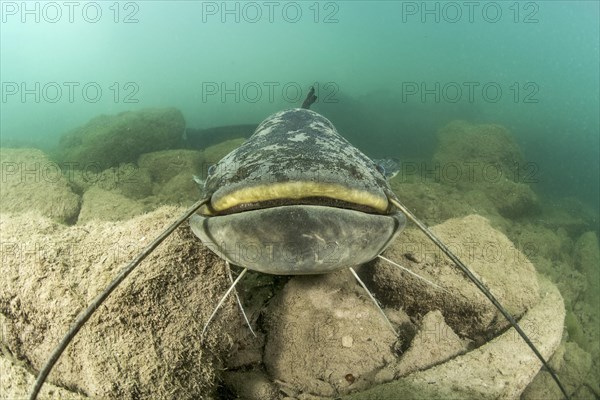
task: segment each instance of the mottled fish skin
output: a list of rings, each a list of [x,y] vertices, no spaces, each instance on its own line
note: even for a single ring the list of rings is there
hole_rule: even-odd
[[[214,202],[242,188],[275,183],[303,181],[337,184],[352,189],[365,191],[386,201],[388,197],[393,195],[384,176],[373,161],[343,138],[328,119],[309,109],[296,108],[275,113],[262,122],[248,141],[226,156],[218,163],[206,180],[205,192],[211,195]]]

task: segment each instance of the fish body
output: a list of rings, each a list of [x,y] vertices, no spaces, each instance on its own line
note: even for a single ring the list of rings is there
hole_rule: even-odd
[[[319,274],[359,265],[374,259],[386,248],[406,224],[406,217],[390,203],[390,198],[396,199],[380,166],[342,137],[328,119],[313,111],[301,107],[276,113],[264,120],[248,140],[212,167],[204,184],[204,193],[211,200],[189,219],[193,232],[208,246],[227,261],[252,270],[279,275]]]

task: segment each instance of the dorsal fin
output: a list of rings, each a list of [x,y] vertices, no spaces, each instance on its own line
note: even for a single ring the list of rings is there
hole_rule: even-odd
[[[314,87],[315,86],[311,87],[308,94],[301,107],[302,108],[306,109],[310,109],[310,106],[317,100],[317,96],[315,95],[315,91]]]

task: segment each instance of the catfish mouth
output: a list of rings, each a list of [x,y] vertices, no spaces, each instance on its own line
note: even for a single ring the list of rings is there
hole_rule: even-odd
[[[212,196],[210,203],[202,207],[199,211],[200,215],[209,216],[227,215],[254,210],[293,205],[315,205],[354,210],[370,214],[389,214],[390,203],[384,193],[374,193],[364,190],[352,188],[338,184],[315,182],[286,182],[246,187],[233,191],[223,196]]]

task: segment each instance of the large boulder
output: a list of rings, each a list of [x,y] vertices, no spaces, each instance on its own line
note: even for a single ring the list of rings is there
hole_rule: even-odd
[[[96,165],[99,170],[115,167],[122,163],[135,162],[141,154],[159,150],[172,149],[182,145],[183,135],[185,128],[185,121],[181,112],[173,107],[163,109],[148,109],[123,112],[116,115],[101,115],[94,118],[85,124],[63,135],[60,140],[60,148],[57,155],[60,162],[72,164],[75,169],[84,169],[91,164]]]
[[[526,162],[516,141],[509,131],[501,125],[491,124],[474,124],[464,121],[453,121],[441,129],[438,134],[438,144],[433,159],[433,168],[442,183],[458,187],[461,191],[478,190],[485,194],[502,216],[509,218],[517,218],[537,213],[540,207],[538,197],[529,186],[540,178],[535,164]]]
[[[413,400],[427,399],[438,400],[495,399],[517,399],[540,370],[541,362],[532,354],[531,350],[512,328],[488,343],[474,350],[431,368],[411,374],[401,379],[377,386],[368,390],[343,397],[342,400],[394,400],[399,398]],[[520,323],[540,352],[546,359],[550,358],[560,345],[563,330],[564,310],[563,300],[557,288],[547,281],[541,281],[544,292],[540,302],[525,314]],[[547,379],[545,383],[555,393],[556,384]],[[554,398],[556,397],[537,397],[536,398]]]
[[[237,312],[231,297],[203,337],[203,326],[229,284],[222,261],[201,245],[185,224],[175,232],[132,273],[90,319],[68,347],[49,377],[49,381],[57,385],[79,391],[94,398],[111,399],[121,398],[186,399],[211,398],[215,393],[217,375],[227,354],[236,331]],[[118,273],[135,256],[177,216],[183,212],[181,208],[165,207],[154,212],[119,223],[95,221],[86,225],[65,227],[35,213],[29,213],[17,216],[2,214],[0,236],[3,252],[0,267],[0,328],[3,353],[38,372],[78,314]],[[14,243],[9,249],[5,243]]]
[[[144,154],[138,159],[138,164],[140,169],[148,172],[151,177],[153,186],[152,192],[155,197],[152,202],[159,204],[186,205],[191,204],[199,199],[201,194],[201,186],[194,180],[194,176],[201,177],[206,176],[207,167],[202,152],[193,150],[179,150],[167,150]]]
[[[267,339],[263,358],[267,371],[272,378],[312,394],[332,397],[340,393],[345,393],[360,386],[372,384],[372,376],[381,368],[395,360],[394,344],[397,338],[361,288],[356,285],[349,270],[327,275],[294,277],[273,300],[269,308]]]
[[[384,256],[437,284],[441,289],[433,286],[380,259],[373,263],[375,268],[363,268],[365,279],[371,282],[375,294],[384,304],[402,308],[410,314],[421,315],[437,309],[441,310],[447,323],[458,335],[482,342],[499,330],[506,327],[507,323],[495,308],[464,275],[432,242],[416,229],[408,229],[385,251]],[[515,316],[522,315],[539,300],[539,291],[535,267],[519,249],[502,233],[492,227],[487,219],[477,215],[449,220],[431,229],[490,289],[500,302]]]
[[[70,175],[73,181],[75,189],[79,192],[86,192],[92,188],[96,188],[117,193],[126,197],[137,200],[141,200],[152,195],[152,178],[147,170],[139,167],[132,162],[127,164],[121,164],[116,167],[112,167],[102,171],[90,169],[86,170],[73,170]]]
[[[525,161],[522,153],[516,141],[510,132],[503,125],[493,124],[473,124],[466,121],[458,120],[449,123],[438,131],[438,144],[433,158],[434,162],[440,163],[440,169],[443,173],[445,179],[450,182],[461,182],[467,184],[494,180],[501,176],[516,181],[524,179],[521,175],[525,166]]]
[[[246,140],[242,138],[228,140],[217,144],[216,144],[205,149],[203,153],[204,154],[205,164],[206,167],[211,167],[209,166],[216,163],[219,161],[229,153],[235,149],[241,146]]]
[[[200,176],[203,170],[204,164],[203,153],[199,151],[178,149],[176,150],[164,150],[150,153],[142,154],[137,161],[137,165],[142,169],[147,170],[151,177],[153,183],[160,184],[164,184],[174,177],[183,173],[187,174],[190,178],[194,175]]]

